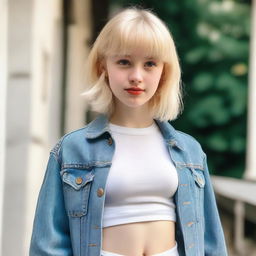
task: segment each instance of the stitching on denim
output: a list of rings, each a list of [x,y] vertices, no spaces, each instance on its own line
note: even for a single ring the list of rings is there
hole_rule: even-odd
[[[61,162],[59,158],[59,154],[62,142],[65,136],[63,136],[63,137],[59,139],[59,140],[55,145],[50,152],[54,154],[56,157],[56,159],[61,166]]]
[[[50,153],[51,154],[53,155],[56,161],[60,164],[59,161],[58,157],[56,153],[57,152],[55,152],[51,150]]]
[[[174,139],[170,139],[172,140],[167,140],[168,145],[173,146],[171,147],[176,147],[183,151],[185,151],[185,149],[184,148],[180,146],[178,141]]]
[[[66,163],[62,164],[61,170],[69,168],[80,169],[92,169],[94,167],[103,167],[108,166],[112,164],[112,162],[106,161],[94,161],[96,162],[91,162],[87,164],[79,163],[71,164],[73,163],[69,164],[64,164]]]
[[[86,215],[86,211],[75,211],[69,210],[71,211],[67,211],[68,215],[68,216],[73,217],[81,217]]]
[[[72,168],[77,169],[88,169],[88,170],[92,169],[92,166],[87,164],[62,164],[61,170],[62,169]]]
[[[61,163],[61,162],[59,158],[59,155],[62,143],[66,137],[73,133],[74,133],[81,130],[85,129],[86,125],[85,127],[80,128],[65,134],[66,135],[63,135],[51,150],[50,152],[55,153],[57,157],[57,159],[59,163],[60,165]]]
[[[188,163],[176,162],[178,166],[183,167],[189,167],[196,168],[201,170],[205,170],[204,169],[203,165],[199,164]]]

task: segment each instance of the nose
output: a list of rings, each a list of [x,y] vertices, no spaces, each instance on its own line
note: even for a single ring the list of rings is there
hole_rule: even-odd
[[[141,72],[140,68],[136,68],[132,69],[130,74],[129,75],[129,80],[130,84],[136,85],[141,83],[142,81],[142,70]]]

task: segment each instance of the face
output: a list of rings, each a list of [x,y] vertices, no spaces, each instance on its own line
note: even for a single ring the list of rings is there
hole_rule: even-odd
[[[115,98],[116,108],[124,106],[131,108],[139,108],[148,103],[155,93],[158,87],[161,76],[163,69],[164,64],[162,61],[149,57],[142,51],[136,50],[130,55],[114,55],[110,56],[105,59],[105,69],[107,73],[108,77],[109,85]]]

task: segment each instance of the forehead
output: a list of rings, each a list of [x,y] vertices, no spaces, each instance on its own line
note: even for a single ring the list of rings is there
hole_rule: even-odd
[[[133,47],[129,45],[129,47],[120,46],[115,48],[113,48],[107,52],[105,54],[106,57],[117,58],[137,58],[146,60],[155,59],[159,60],[163,60],[163,54],[155,49],[149,48],[151,47],[146,47],[138,46],[138,45]]]
[[[117,33],[113,36],[109,37],[106,43],[103,48],[103,56],[124,56],[128,57],[134,56],[138,56],[146,58],[153,58],[163,60],[165,60],[167,54],[167,48],[166,42],[158,37],[157,39],[153,33],[144,34],[140,33],[135,33],[139,31],[134,30],[132,34],[127,34]]]
[[[110,57],[115,58],[138,58],[147,60],[154,59],[157,57],[147,55],[146,53],[136,51],[129,54],[126,54],[114,53],[111,55],[110,56]]]

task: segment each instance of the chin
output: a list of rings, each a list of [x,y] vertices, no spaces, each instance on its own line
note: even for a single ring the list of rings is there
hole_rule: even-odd
[[[147,102],[143,103],[131,104],[124,104],[128,107],[134,109],[139,108],[145,105],[146,103]]]

